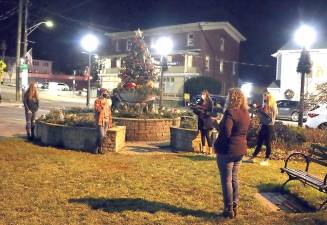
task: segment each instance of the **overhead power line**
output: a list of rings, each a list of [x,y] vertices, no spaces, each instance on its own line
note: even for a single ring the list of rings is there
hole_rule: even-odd
[[[0,21],[2,21],[6,20],[17,13],[17,7],[15,7],[7,11],[1,15],[0,16]]]

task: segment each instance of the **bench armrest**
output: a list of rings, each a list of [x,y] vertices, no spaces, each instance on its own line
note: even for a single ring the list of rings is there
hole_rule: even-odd
[[[324,180],[324,186],[326,186],[327,184],[327,175],[326,173]]]
[[[284,169],[285,168],[287,168],[288,161],[294,156],[300,156],[304,158],[306,162],[306,167],[305,171],[308,172],[309,166],[310,161],[306,155],[300,152],[294,152],[290,154],[285,161]]]

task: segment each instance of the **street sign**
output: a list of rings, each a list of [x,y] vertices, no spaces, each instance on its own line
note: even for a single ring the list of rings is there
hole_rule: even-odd
[[[28,86],[28,65],[24,63],[25,64],[21,64],[20,67],[21,84],[22,89],[25,91],[27,90]]]

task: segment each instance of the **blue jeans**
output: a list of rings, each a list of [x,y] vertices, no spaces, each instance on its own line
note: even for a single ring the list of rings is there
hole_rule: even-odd
[[[238,204],[239,196],[238,172],[243,156],[233,156],[221,154],[218,154],[216,160],[217,160],[217,164],[220,172],[221,181],[223,196],[224,203],[224,207],[227,208]]]
[[[97,126],[98,134],[97,143],[100,148],[101,146],[105,136],[108,129],[109,123],[107,122],[105,122],[104,126],[99,125]]]
[[[34,138],[35,134],[35,126],[36,112],[30,112],[32,111],[25,110],[26,127],[26,130],[28,138]]]

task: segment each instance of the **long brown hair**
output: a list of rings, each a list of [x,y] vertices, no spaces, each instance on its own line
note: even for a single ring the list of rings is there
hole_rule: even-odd
[[[208,103],[210,100],[209,92],[207,90],[203,90],[201,94],[203,95],[204,94],[205,95],[205,99],[203,99],[204,103]]]
[[[231,88],[230,90],[229,88],[228,95],[229,101],[226,103],[228,104],[227,107],[229,109],[239,109],[248,110],[247,98],[246,98],[241,90],[242,89],[236,88]]]
[[[38,99],[38,92],[36,86],[34,82],[31,82],[26,92],[26,94],[27,98],[31,100],[32,99]]]

